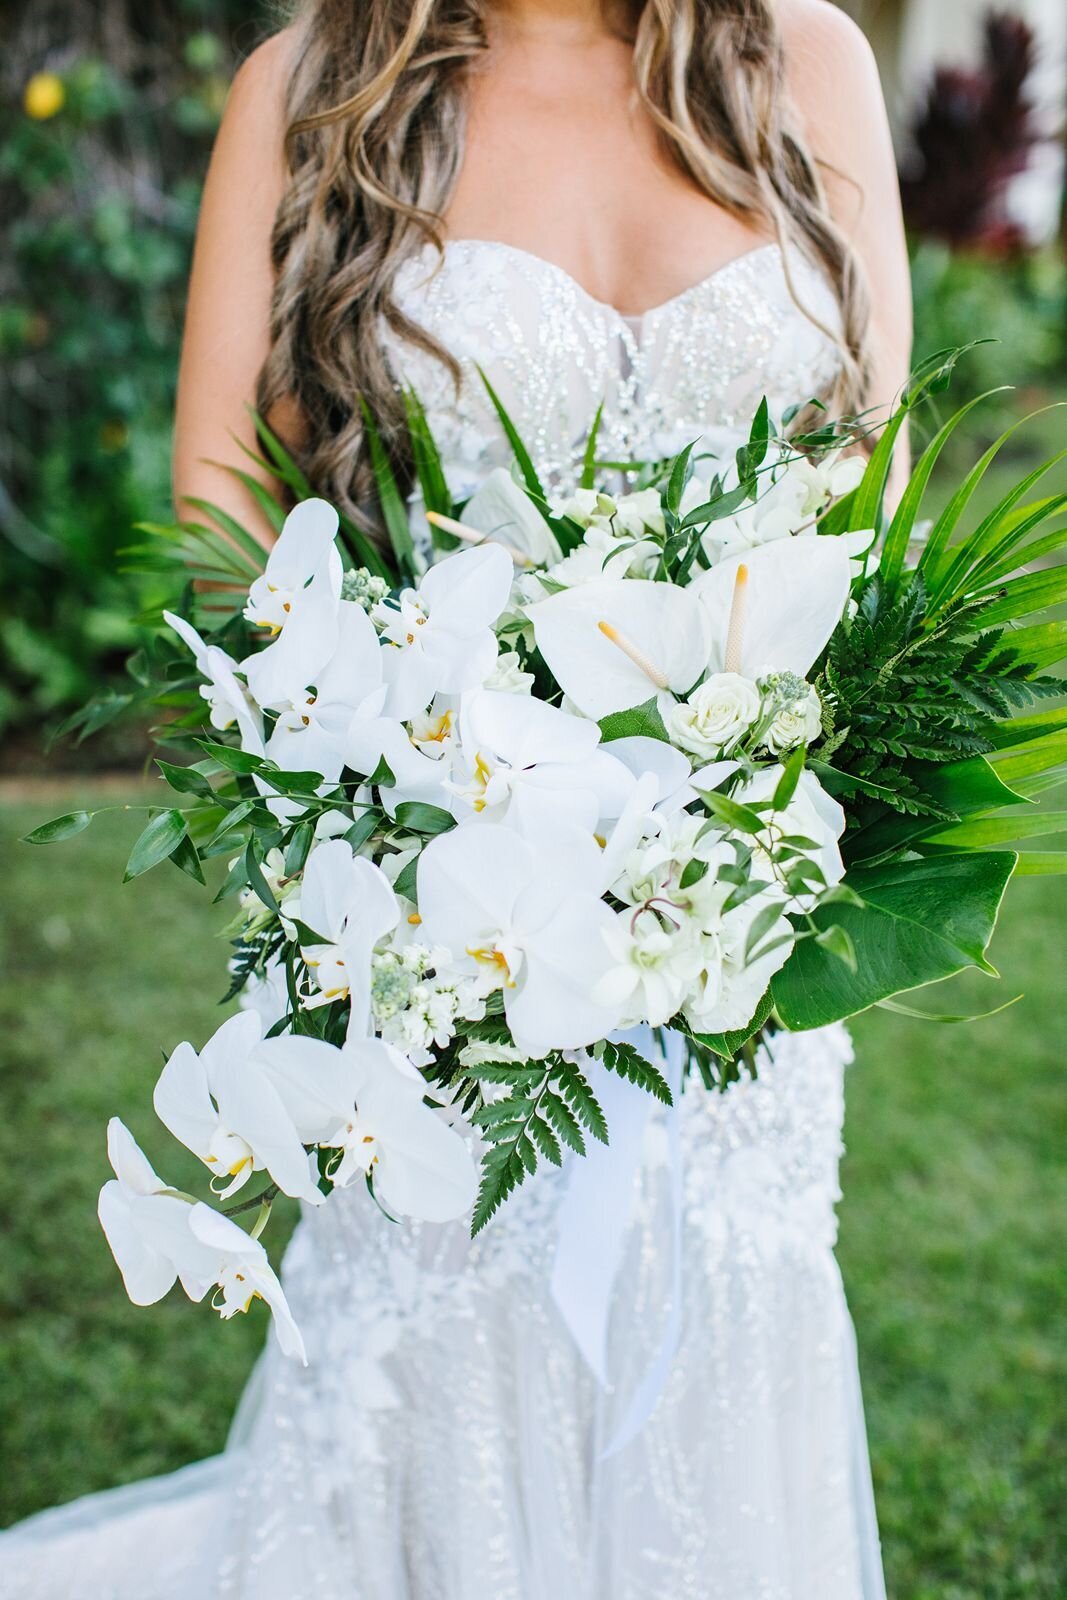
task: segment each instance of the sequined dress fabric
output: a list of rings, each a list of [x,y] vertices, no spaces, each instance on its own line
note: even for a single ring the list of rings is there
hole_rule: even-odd
[[[687,1086],[673,1143],[659,1107],[648,1121],[611,1313],[607,1388],[587,1369],[549,1291],[567,1168],[541,1170],[473,1243],[465,1225],[388,1224],[353,1190],[304,1216],[286,1253],[284,1285],[308,1346],[309,1367],[291,1364],[270,1341],[245,1394],[226,1452],[168,1477],[89,1497],[0,1535],[0,1596],[5,1600],[584,1600],[885,1600],[852,1330],[833,1250],[848,1038],[840,1027],[776,1040],[761,1052],[756,1075],[718,1094]],[[818,392],[833,374],[833,344],[794,304],[779,251],[761,249],[638,320],[594,301],[560,270],[507,247],[457,242],[436,271],[428,255],[408,265],[400,289],[404,309],[454,350],[464,375],[458,396],[429,356],[384,334],[394,371],[421,394],[457,494],[508,458],[475,368],[485,370],[557,488],[573,483],[591,414],[604,401],[602,453],[618,460],[667,454],[698,434],[725,441],[766,393],[778,409]],[[629,1398],[656,1356],[672,1290],[676,1144],[682,1164],[682,1331],[666,1385],[646,1426],[618,1454],[604,1454]],[[800,258],[790,264],[797,298],[825,326],[834,316],[824,281]]]

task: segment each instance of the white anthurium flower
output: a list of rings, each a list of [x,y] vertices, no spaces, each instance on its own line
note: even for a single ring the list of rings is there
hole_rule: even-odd
[[[382,650],[376,631],[365,610],[353,601],[340,601],[338,609],[337,642],[333,654],[319,670],[314,682],[298,686],[289,705],[281,709],[267,745],[267,755],[286,771],[319,772],[328,783],[337,780],[345,764],[349,729],[353,721],[363,723],[381,715],[387,691],[382,676]]]
[[[335,1184],[342,1188],[365,1174],[371,1174],[376,1193],[388,1211],[432,1222],[445,1222],[464,1214],[472,1205],[477,1187],[477,1169],[465,1142],[424,1099],[427,1084],[398,1051],[376,1039],[351,1040],[340,1053],[351,1078],[353,1102],[333,1127],[324,1131],[320,1143],[341,1153],[330,1174]]]
[[[656,786],[652,809],[658,812],[671,813],[683,807],[697,796],[689,784],[692,769],[690,761],[678,749],[662,740],[644,736],[632,736],[606,742],[602,747],[606,752],[624,764],[636,778],[651,774]]]
[[[298,911],[289,905],[288,914],[320,937],[321,941],[302,948],[301,953],[319,993],[305,1004],[316,1007],[347,996],[351,1007],[349,1037],[362,1038],[369,1031],[371,960],[374,945],[397,925],[400,912],[395,892],[380,868],[354,852],[343,839],[327,840],[312,849],[304,870]]]
[[[709,613],[690,588],[639,579],[608,580],[587,583],[551,596],[528,607],[539,650],[566,695],[585,715],[595,719],[657,699],[665,712],[679,695],[688,694],[706,670],[712,641]]]
[[[248,1310],[255,1298],[263,1299],[271,1311],[273,1328],[283,1353],[307,1366],[306,1353],[302,1337],[292,1315],[279,1279],[271,1266],[264,1246],[230,1219],[199,1202],[190,1209],[189,1229],[200,1248],[212,1257],[212,1275],[208,1283],[214,1283],[217,1292],[211,1303],[225,1321]]]
[[[712,674],[732,672],[754,680],[767,673],[788,671],[804,678],[822,652],[846,610],[851,580],[848,548],[842,540],[829,536],[782,540],[750,551],[743,560],[729,559],[698,576],[686,592],[701,602],[711,623],[711,645],[705,665]]]
[[[247,1308],[258,1294],[273,1311],[275,1331],[284,1352],[306,1362],[303,1343],[262,1245],[229,1219],[165,1186],[121,1121],[114,1117],[108,1125],[108,1153],[115,1177],[101,1189],[98,1207],[100,1221],[131,1301],[139,1305],[155,1304],[179,1279],[188,1298],[198,1302],[215,1285],[224,1297],[215,1305],[225,1318]]]
[[[819,463],[804,455],[795,456],[789,463],[787,470],[789,477],[805,491],[800,511],[807,518],[817,516],[832,502],[852,492],[859,487],[867,468],[867,458],[862,455],[843,455],[834,452]]]
[[[219,1197],[226,1198],[244,1185],[255,1171],[266,1171],[284,1193],[318,1205],[323,1199],[305,1150],[302,1132],[274,1083],[274,1070],[298,1071],[312,1085],[317,1074],[328,1071],[332,1048],[317,1040],[290,1035],[264,1040],[262,1019],[256,1012],[243,1010],[223,1023],[199,1054],[185,1041],[169,1057],[156,1086],[153,1099],[157,1115],[167,1128],[212,1170]]]
[[[389,689],[385,710],[389,716],[403,719],[423,711],[438,693],[455,694],[480,686],[492,671],[499,651],[492,626],[508,603],[513,573],[513,561],[499,545],[487,544],[452,555],[429,569],[416,588],[402,591],[397,604],[379,603],[372,614],[385,642],[383,669]]]
[[[288,516],[278,539],[269,554],[264,574],[253,582],[244,614],[249,621],[265,630],[273,642],[241,663],[256,703],[266,708],[289,705],[295,693],[312,683],[336,650],[343,569],[334,541],[339,523],[336,511],[323,500],[311,499],[297,506]]]
[[[684,701],[671,708],[667,724],[671,737],[679,746],[705,761],[720,755],[741,741],[761,716],[762,702],[759,690],[752,680],[734,672],[712,674]]]
[[[614,917],[601,898],[604,868],[600,849],[590,834],[557,822],[550,831],[551,847],[534,845],[509,827],[462,827],[431,840],[421,856],[418,871],[418,900],[424,938],[453,951],[458,969],[480,975],[486,993],[502,988],[506,1015],[517,1045],[535,1059],[556,1048],[579,1048],[607,1035],[618,1024],[615,1012],[592,999],[595,986],[611,963],[604,935],[613,927]]]
[[[600,730],[594,722],[575,717],[532,697],[517,698],[497,691],[475,691],[463,698],[460,716],[461,746],[466,762],[466,775],[447,784],[456,798],[458,816],[477,814],[489,820],[501,820],[515,809],[525,815],[531,810],[570,819],[592,833],[601,819],[619,817],[635,781],[628,769],[600,748]]]
[[[236,677],[237,663],[219,647],[207,644],[187,621],[165,610],[162,617],[193,653],[198,671],[209,681],[201,687],[199,693],[210,708],[210,724],[218,731],[224,731],[236,724],[240,734],[242,749],[252,754],[264,755],[262,718],[247,689]]]
[[[814,773],[803,771],[793,798],[784,809],[773,814],[773,824],[777,834],[810,839],[815,847],[803,853],[820,867],[827,888],[842,882],[845,871],[839,846],[846,820],[842,806],[825,790]],[[783,769],[777,766],[761,770],[732,794],[734,799],[745,805],[772,800]],[[796,903],[801,909],[809,909],[822,892],[821,888],[800,897]]]
[[[514,480],[507,469],[499,467],[491,471],[464,507],[460,518],[464,526],[500,542],[535,566],[550,566],[560,559],[561,552],[549,525],[528,495]]]

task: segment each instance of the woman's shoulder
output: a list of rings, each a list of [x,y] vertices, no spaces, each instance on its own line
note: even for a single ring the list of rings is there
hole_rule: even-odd
[[[785,52],[786,72],[790,97],[806,128],[810,142],[820,156],[848,165],[848,146],[856,135],[863,136],[873,123],[885,120],[878,69],[869,41],[857,23],[830,0],[779,0],[779,14]]]

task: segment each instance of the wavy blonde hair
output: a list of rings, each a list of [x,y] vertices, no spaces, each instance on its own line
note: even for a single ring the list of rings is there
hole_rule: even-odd
[[[304,466],[314,486],[366,527],[373,492],[358,397],[365,399],[400,470],[406,472],[404,408],[381,346],[380,320],[442,361],[460,379],[452,355],[398,308],[392,292],[399,265],[427,242],[443,249],[442,223],[464,154],[466,75],[488,48],[484,15],[493,0],[305,0],[296,19],[296,49],[289,87],[287,152],[291,179],[276,216],[271,248],[275,279],[269,354],[259,377],[258,405],[267,414],[295,406],[305,431]],[[856,258],[830,217],[818,167],[795,126],[786,100],[784,54],[772,0],[631,0],[635,87],[667,150],[707,197],[752,228],[799,247],[824,270],[840,305],[842,362],[837,390],[825,399],[842,410],[858,410],[863,402],[866,367],[867,302]]]

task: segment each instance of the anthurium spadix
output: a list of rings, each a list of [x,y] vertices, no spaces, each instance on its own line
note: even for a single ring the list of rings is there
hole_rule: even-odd
[[[461,519],[464,528],[499,542],[531,565],[551,566],[561,559],[561,552],[548,523],[523,489],[516,484],[509,471],[501,467],[490,472],[463,509]]]
[[[742,557],[727,558],[694,579],[687,592],[704,606],[711,625],[711,643],[705,666],[709,673],[733,672],[752,679],[771,671],[790,671],[804,679],[842,619],[849,597],[851,577],[849,545],[841,538],[824,536],[781,539],[748,551]]]
[[[317,1081],[329,1075],[335,1052],[322,1041],[288,1034],[264,1040],[260,1015],[247,1009],[223,1023],[199,1054],[186,1041],[178,1046],[165,1065],[154,1091],[154,1106],[162,1123],[210,1168],[217,1194],[225,1198],[243,1186],[255,1171],[265,1170],[284,1193],[317,1205],[323,1200],[304,1147],[309,1137],[306,1129],[318,1103]],[[306,1105],[295,1104],[292,1093],[279,1093],[278,1079],[287,1085],[294,1081],[307,1083]]]
[[[475,691],[463,698],[459,720],[462,757],[466,770],[452,781],[459,816],[475,814],[489,820],[537,812],[570,820],[592,834],[602,819],[619,817],[636,780],[626,766],[600,747],[600,730],[594,722],[564,712],[538,699],[495,691]]]
[[[601,898],[604,870],[600,848],[590,833],[559,821],[537,846],[510,827],[461,827],[432,839],[419,860],[417,883],[423,937],[431,944],[449,947],[458,968],[481,976],[487,993],[500,988],[507,1017],[516,1045],[536,1059],[553,1049],[584,1047],[613,1031],[617,1014],[592,999],[593,990],[610,963],[604,936],[613,924],[612,913]]]
[[[313,1006],[348,997],[351,1006],[349,1036],[362,1039],[369,1029],[371,958],[375,944],[399,922],[399,908],[394,890],[379,867],[354,853],[345,841],[331,838],[314,847],[305,867],[298,905],[287,904],[287,914],[319,936],[320,941],[303,947],[301,952],[319,992],[307,1003]]]
[[[214,1306],[226,1318],[247,1309],[255,1297],[263,1298],[273,1312],[275,1333],[284,1352],[306,1363],[305,1350],[282,1289],[262,1245],[230,1219],[164,1185],[122,1122],[115,1117],[108,1126],[108,1154],[115,1176],[101,1190],[97,1213],[130,1299],[139,1306],[157,1303],[178,1280],[189,1298],[198,1303],[213,1286],[220,1292]]]
[[[319,1143],[340,1153],[329,1169],[331,1180],[340,1188],[369,1173],[376,1193],[389,1212],[440,1223],[462,1215],[472,1205],[477,1187],[477,1170],[464,1139],[425,1102],[426,1083],[399,1052],[376,1039],[350,1040],[339,1053],[349,1078],[352,1099],[332,1127],[324,1127]]]
[[[256,703],[265,708],[286,707],[298,691],[315,682],[317,675],[336,650],[343,566],[334,542],[338,526],[337,512],[324,500],[310,499],[297,506],[287,518],[279,538],[269,553],[265,572],[252,583],[244,616],[274,642],[247,657],[241,664]]]
[[[514,569],[513,562],[501,547],[489,543],[450,556],[425,572],[416,589],[404,589],[397,600],[379,602],[372,615],[382,631],[384,646],[383,670],[389,689],[385,710],[390,717],[406,718],[423,712],[437,693],[455,694],[480,686],[491,671],[499,650],[492,626],[508,603]]]
[[[199,693],[210,708],[210,721],[213,728],[222,732],[236,724],[240,735],[242,749],[256,755],[264,754],[262,718],[245,687],[236,677],[237,663],[220,647],[207,644],[188,622],[167,610],[162,617],[193,653],[198,671],[208,681],[200,687]]]
[[[711,618],[690,589],[648,580],[611,579],[587,583],[551,596],[527,607],[538,647],[559,685],[580,710],[594,720],[657,698],[665,710],[694,686],[705,671],[711,646]]]

